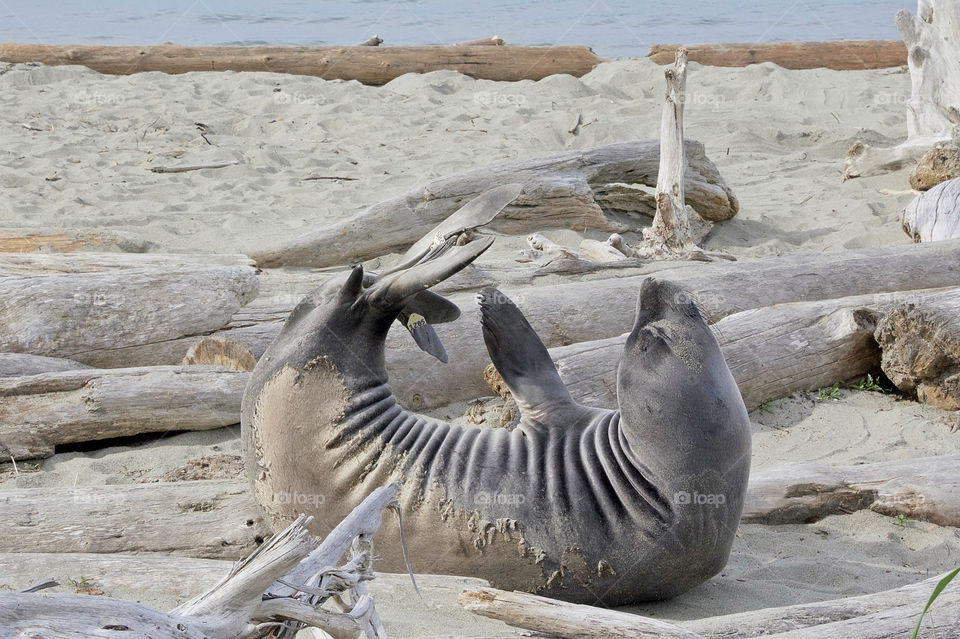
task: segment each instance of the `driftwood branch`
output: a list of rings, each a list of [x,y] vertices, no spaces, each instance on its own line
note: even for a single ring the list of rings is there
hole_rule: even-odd
[[[234,160],[227,161],[170,166],[157,166],[149,167],[150,171],[156,173],[178,173],[209,169],[215,169],[238,165],[240,161]]]
[[[239,423],[241,399],[249,374],[210,366],[185,366],[181,367],[149,367],[118,369],[79,369],[25,376],[0,378],[0,459],[25,459],[52,455],[55,445],[175,430],[206,430]]]
[[[406,249],[469,200],[495,186],[515,182],[524,184],[519,197],[489,225],[492,230],[522,234],[553,226],[582,229],[622,230],[628,227],[611,214],[655,210],[653,198],[644,191],[634,190],[630,198],[619,197],[608,205],[604,195],[612,185],[622,183],[655,185],[660,143],[647,140],[610,145],[584,151],[573,151],[540,158],[506,162],[435,180],[404,195],[375,205],[347,219],[272,249],[255,252],[252,256],[260,267],[291,265],[322,267],[340,266]],[[728,219],[736,214],[739,204],[698,142],[687,140],[685,145],[688,167],[685,178],[686,199],[701,217],[715,221]]]
[[[854,70],[879,69],[907,65],[907,52],[903,42],[892,40],[841,40],[824,42],[729,43],[694,45],[683,45],[688,51],[688,60],[702,64],[723,67],[740,67],[767,62],[772,62],[786,69],[800,69],[827,68],[837,70]],[[674,60],[676,51],[681,45],[652,45],[648,58],[659,64],[671,64]]]
[[[84,65],[101,73],[122,75],[152,71],[174,74],[198,71],[241,71],[287,73],[329,79],[356,80],[368,85],[381,85],[407,73],[423,73],[446,69],[457,71],[476,78],[502,81],[537,80],[560,72],[581,77],[602,61],[586,46],[523,47],[515,46],[425,46],[379,47],[360,46],[298,47],[181,46],[171,45],[141,46],[28,45],[7,43],[0,45],[0,62],[41,62],[47,65]]]

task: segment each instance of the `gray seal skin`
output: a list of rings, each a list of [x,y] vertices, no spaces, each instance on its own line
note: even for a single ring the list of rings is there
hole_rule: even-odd
[[[458,426],[413,415],[399,406],[390,388],[384,364],[385,336],[400,313],[421,315],[427,322],[449,321],[459,314],[451,303],[425,290],[467,265],[490,245],[475,241],[372,282],[360,267],[310,296],[296,308],[253,372],[243,400],[242,431],[251,486],[267,520],[278,529],[302,512],[315,516],[312,532],[324,536],[376,486],[399,481],[403,527],[414,571],[483,577],[499,588],[522,590],[576,602],[613,606],[674,597],[707,580],[725,566],[741,514],[749,474],[750,430],[746,409],[712,332],[689,297],[672,283],[648,279],[641,286],[635,325],[625,345],[618,373],[618,412],[586,407],[573,402],[545,348],[519,310],[499,291],[487,288],[479,296],[484,339],[491,357],[521,408],[521,423],[513,430]],[[398,530],[385,524],[378,539],[378,571],[404,571]]]

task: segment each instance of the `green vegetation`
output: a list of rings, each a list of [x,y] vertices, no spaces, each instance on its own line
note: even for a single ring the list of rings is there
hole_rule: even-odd
[[[960,573],[960,567],[947,574],[943,579],[938,582],[919,617],[916,625],[909,639],[916,639],[924,616],[936,599],[950,582]]]

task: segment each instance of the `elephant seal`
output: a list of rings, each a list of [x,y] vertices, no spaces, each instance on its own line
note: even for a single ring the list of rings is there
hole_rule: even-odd
[[[648,278],[640,289],[636,321],[625,346],[618,374],[619,411],[590,408],[573,402],[544,346],[517,307],[495,288],[479,294],[484,339],[491,358],[522,409],[520,424],[513,430],[457,426],[411,414],[397,404],[384,365],[384,340],[392,322],[405,313],[429,323],[454,319],[458,312],[452,303],[426,289],[471,263],[491,242],[476,240],[373,280],[360,266],[310,296],[296,308],[255,368],[243,399],[242,429],[248,473],[255,496],[268,522],[279,529],[302,512],[315,516],[311,531],[324,536],[374,488],[390,481],[399,482],[404,532],[415,571],[483,577],[499,588],[523,590],[570,601],[611,606],[673,597],[707,580],[725,565],[739,521],[746,491],[750,458],[750,424],[739,390],[701,313],[677,285]],[[378,546],[380,570],[404,570],[397,531],[384,528]]]

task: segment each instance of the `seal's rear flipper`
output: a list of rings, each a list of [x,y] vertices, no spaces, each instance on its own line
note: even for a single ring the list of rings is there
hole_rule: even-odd
[[[572,412],[580,412],[583,408],[572,399],[544,345],[522,313],[503,293],[496,289],[488,288],[481,291],[479,296],[483,337],[491,360],[516,400],[523,419],[541,424],[563,424]]]

